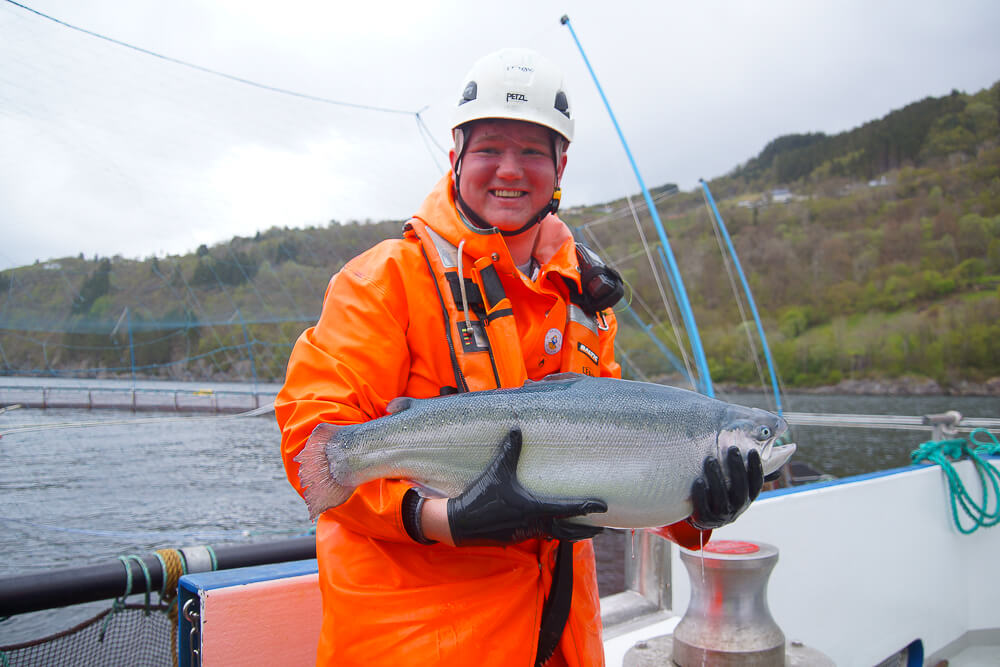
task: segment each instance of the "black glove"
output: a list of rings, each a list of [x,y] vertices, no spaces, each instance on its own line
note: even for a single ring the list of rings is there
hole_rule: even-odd
[[[563,500],[540,500],[522,487],[515,476],[522,444],[521,430],[514,429],[501,441],[499,450],[486,469],[459,497],[449,499],[447,509],[452,538],[456,546],[483,545],[504,545],[538,537],[548,537],[572,541],[590,538],[601,532],[603,528],[566,522],[561,519],[597,512],[607,512],[607,504],[600,499]]]
[[[703,475],[697,478],[692,485],[691,494],[694,511],[687,521],[696,528],[703,530],[718,528],[735,520],[758,495],[763,484],[763,470],[759,453],[755,450],[750,451],[745,465],[738,446],[729,447],[725,460],[729,471],[729,480],[728,485],[718,458],[712,456],[706,457],[703,466]]]

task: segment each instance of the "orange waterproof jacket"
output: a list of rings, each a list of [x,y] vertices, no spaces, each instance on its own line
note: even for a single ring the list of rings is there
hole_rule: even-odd
[[[534,255],[541,264],[532,281],[515,267],[501,235],[468,227],[456,213],[450,175],[442,179],[423,204],[404,239],[386,241],[348,262],[329,282],[319,322],[300,336],[290,356],[285,383],[274,405],[282,434],[282,453],[289,481],[301,493],[297,463],[293,461],[315,426],[322,422],[342,424],[358,423],[384,416],[388,402],[399,396],[432,398],[458,382],[452,358],[458,323],[442,306],[440,278],[433,274],[421,243],[428,226],[451,246],[463,246],[463,275],[481,281],[480,273],[491,265],[502,284],[505,303],[514,316],[505,320],[517,337],[491,341],[500,366],[465,364],[462,375],[472,390],[515,386],[570,367],[581,358],[556,347],[568,327],[568,289],[560,275],[580,285],[571,233],[554,215],[544,219]],[[347,502],[322,514],[315,529],[324,615],[317,664],[533,665],[543,603],[550,588],[557,542],[533,539],[507,547],[456,547],[415,544],[402,523],[401,500],[412,485],[404,480],[378,480],[361,485]],[[585,665],[604,664],[593,548],[589,540],[574,544],[574,587],[572,609],[552,664]],[[614,317],[608,312],[596,339],[597,374],[618,377],[621,369],[613,360]],[[522,363],[512,364],[512,349]]]

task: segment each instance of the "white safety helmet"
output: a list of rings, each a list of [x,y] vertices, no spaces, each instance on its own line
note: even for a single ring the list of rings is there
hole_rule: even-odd
[[[463,80],[463,90],[454,113],[451,126],[453,130],[471,121],[490,118],[519,120],[541,125],[555,131],[569,143],[573,140],[574,122],[564,85],[562,72],[557,65],[533,50],[520,48],[507,48],[488,55],[477,61]]]

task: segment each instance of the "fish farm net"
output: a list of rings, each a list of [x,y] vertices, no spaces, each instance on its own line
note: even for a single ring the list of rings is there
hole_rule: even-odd
[[[127,604],[114,606],[67,630],[35,640],[0,647],[0,664],[4,667],[87,665],[127,665],[131,667],[172,667],[176,665],[176,617],[171,612],[171,606],[152,606]]]

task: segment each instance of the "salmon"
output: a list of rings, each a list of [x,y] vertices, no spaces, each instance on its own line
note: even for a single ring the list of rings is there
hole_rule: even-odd
[[[784,419],[767,411],[732,404],[679,388],[652,383],[562,373],[516,388],[463,393],[427,399],[397,398],[389,403],[386,416],[363,423],[343,426],[323,423],[316,427],[296,459],[311,519],[347,500],[357,486],[374,479],[404,479],[421,486],[429,496],[454,497],[466,489],[490,463],[504,437],[513,427],[521,429],[523,441],[516,477],[524,488],[540,498],[565,499],[599,498],[608,504],[608,511],[571,519],[577,522],[614,528],[653,528],[672,524],[691,515],[690,489],[708,455],[722,459],[730,447],[737,446],[745,458],[752,449],[759,452],[765,475],[779,469],[795,451],[795,444],[775,444],[788,428]]]

